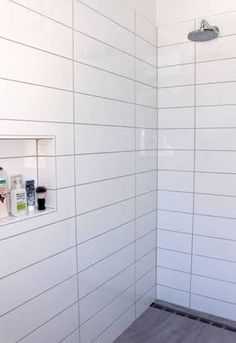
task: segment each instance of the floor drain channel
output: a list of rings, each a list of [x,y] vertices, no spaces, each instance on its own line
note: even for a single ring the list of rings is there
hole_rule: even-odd
[[[167,312],[172,313],[176,315],[188,318],[194,320],[216,327],[236,333],[236,327],[224,324],[218,321],[215,321],[211,319],[204,318],[200,316],[190,314],[187,312],[182,311],[180,310],[176,310],[170,307],[160,305],[160,304],[153,303],[152,302],[151,307]]]

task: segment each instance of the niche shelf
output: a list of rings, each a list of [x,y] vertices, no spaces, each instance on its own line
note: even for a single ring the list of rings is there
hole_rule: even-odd
[[[11,176],[15,175],[22,174],[24,181],[29,180],[35,180],[36,187],[40,185],[44,186],[48,189],[46,201],[46,211],[41,211],[35,210],[23,216],[15,217],[10,214],[8,218],[0,219],[0,227],[6,225],[40,216],[46,215],[56,211],[57,207],[57,200],[56,155],[56,136],[17,135],[0,135],[0,166],[4,169],[8,176],[8,185],[10,185]]]

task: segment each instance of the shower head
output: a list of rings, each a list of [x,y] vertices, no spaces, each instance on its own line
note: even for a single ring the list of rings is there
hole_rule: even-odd
[[[219,28],[215,26],[211,26],[206,20],[202,20],[201,23],[200,29],[193,31],[188,34],[188,38],[190,41],[197,42],[203,42],[212,40],[218,37],[219,35]]]

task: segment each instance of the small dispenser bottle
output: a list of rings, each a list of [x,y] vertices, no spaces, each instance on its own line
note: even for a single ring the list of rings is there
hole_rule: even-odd
[[[14,216],[21,216],[26,214],[27,212],[27,200],[26,191],[23,186],[23,184],[22,175],[16,175],[18,176],[14,176],[11,178],[12,182],[11,201],[11,214]]]
[[[4,171],[2,167],[0,167],[0,219],[2,219],[8,217],[9,215],[7,203],[8,199],[7,180],[7,175],[5,171]]]

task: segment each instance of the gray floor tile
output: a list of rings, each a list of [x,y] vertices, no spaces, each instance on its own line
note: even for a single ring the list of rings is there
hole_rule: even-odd
[[[190,319],[153,308],[149,308],[142,316],[131,325],[129,329],[124,332],[114,343],[236,343],[236,333],[231,332]]]

